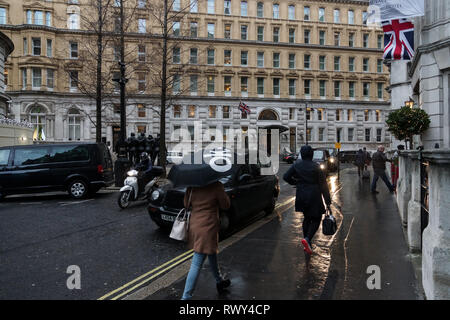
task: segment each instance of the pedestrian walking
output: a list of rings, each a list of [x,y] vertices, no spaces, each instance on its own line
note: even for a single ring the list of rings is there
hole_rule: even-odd
[[[372,164],[374,172],[374,175],[371,187],[371,193],[380,193],[376,189],[378,179],[380,178],[384,181],[390,192],[394,192],[395,190],[394,186],[390,183],[387,177],[386,172],[386,162],[392,162],[388,159],[384,153],[384,149],[385,150],[384,146],[380,145],[377,150],[372,157]]]
[[[362,149],[359,149],[356,155],[355,161],[355,165],[358,167],[358,175],[360,178],[364,171],[366,162],[366,158],[364,153]]]
[[[326,212],[322,198],[324,199],[328,209],[330,210],[331,200],[325,174],[320,168],[319,164],[312,161],[314,152],[310,145],[301,147],[301,159],[298,159],[288,170],[283,177],[286,182],[292,185],[296,185],[296,192],[295,211],[303,213],[304,218],[302,227],[304,239],[301,240],[304,247],[304,251],[309,254],[313,254],[311,247],[313,238],[320,225],[322,219],[322,215]]]
[[[191,208],[192,206],[188,236],[189,246],[193,249],[194,253],[189,272],[186,281],[182,300],[191,300],[199,274],[199,273],[207,256],[210,267],[216,281],[217,291],[221,292],[231,284],[231,280],[222,278],[217,260],[218,244],[220,224],[219,215],[219,209],[227,210],[230,206],[230,200],[224,189],[223,184],[218,181],[203,187],[191,187],[187,189],[184,200],[185,209],[189,207],[189,197]]]
[[[399,145],[398,144],[397,149],[394,153],[391,164],[391,172],[392,184],[396,189],[398,179],[399,177],[399,152],[405,149],[403,145]]]
[[[367,170],[371,163],[372,159],[370,154],[366,149],[366,147],[363,147],[363,151],[365,160],[365,164],[364,169]]]

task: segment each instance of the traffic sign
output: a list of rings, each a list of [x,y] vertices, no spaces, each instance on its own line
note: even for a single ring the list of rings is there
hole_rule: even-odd
[[[341,143],[340,142],[336,142],[335,145],[335,149],[341,149]]]

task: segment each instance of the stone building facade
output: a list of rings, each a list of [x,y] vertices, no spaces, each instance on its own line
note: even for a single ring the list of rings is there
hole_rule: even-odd
[[[408,101],[411,96],[415,102],[415,107],[425,110],[431,118],[430,128],[420,136],[415,137],[414,145],[411,151],[402,152],[400,156],[400,174],[398,185],[397,201],[403,224],[406,228],[407,239],[410,251],[421,253],[422,262],[421,267],[423,288],[427,299],[450,299],[450,236],[448,231],[450,227],[450,205],[448,200],[450,196],[450,3],[445,0],[425,0],[425,17],[414,18],[415,32],[415,57],[410,63],[398,62],[393,63],[391,68],[392,80],[392,109],[397,109],[402,101]],[[418,151],[417,147],[424,147],[423,151]]]
[[[0,31],[0,117],[5,116],[7,112],[8,106],[8,102],[10,99],[5,93],[5,86],[6,88],[5,79],[7,83],[7,78],[8,74],[5,70],[5,61],[14,49],[14,46],[11,40],[4,34]]]
[[[177,24],[171,24],[171,33],[178,35],[181,51],[172,51],[169,73],[181,66],[186,69],[179,82],[180,93],[167,111],[167,136],[180,127],[192,132],[193,120],[202,120],[205,126],[213,131],[231,128],[239,130],[271,124],[284,126],[288,130],[281,134],[281,145],[296,151],[305,140],[305,124],[308,117],[308,142],[314,146],[332,147],[337,140],[342,141],[342,149],[355,149],[365,146],[371,151],[380,143],[389,145],[391,138],[385,127],[385,119],[389,110],[390,95],[385,89],[389,84],[389,72],[382,62],[383,38],[382,30],[367,27],[364,22],[369,1],[331,0],[294,1],[290,0],[269,1],[246,0],[175,0],[172,14],[181,8],[190,8]],[[85,66],[77,60],[78,52],[89,35],[81,26],[80,18],[90,13],[85,0],[44,1],[28,0],[9,1],[0,0],[0,29],[11,37],[18,49],[5,65],[9,76],[8,91],[13,100],[10,112],[17,119],[25,119],[35,124],[36,138],[50,141],[95,140],[95,101],[80,92],[69,76],[70,71],[82,73]],[[161,30],[146,9],[146,0],[136,0],[137,12],[126,35],[126,47],[138,57],[141,53],[143,69],[130,77],[127,87],[127,132],[144,132],[155,135],[159,132],[158,91],[150,87],[138,88],[153,76],[145,68],[145,63],[152,59],[151,48]],[[113,105],[103,108],[103,136],[114,145],[120,131],[118,110]],[[240,100],[248,105],[252,111],[247,117],[242,115],[238,108]],[[176,137],[169,142],[169,150],[176,142]],[[108,52],[114,61],[114,52],[112,47]],[[129,6],[136,1],[125,1]],[[216,139],[212,132],[210,139]]]

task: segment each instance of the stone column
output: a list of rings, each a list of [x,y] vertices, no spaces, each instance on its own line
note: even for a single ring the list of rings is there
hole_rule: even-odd
[[[399,178],[397,182],[397,202],[402,223],[402,224],[406,228],[408,220],[408,205],[411,198],[411,173],[410,175],[411,160],[406,153],[402,152],[399,157]]]
[[[420,191],[421,184],[420,177],[420,163],[417,152],[411,152],[410,155],[411,165],[409,169],[411,177],[411,198],[408,204],[407,229],[408,242],[409,248],[411,252],[417,252],[421,250],[421,214]]]
[[[429,222],[423,233],[422,260],[422,278],[425,294],[428,299],[450,299],[450,232],[449,234],[450,225],[450,150],[446,149],[438,152],[424,152],[424,157],[430,162],[429,179]]]

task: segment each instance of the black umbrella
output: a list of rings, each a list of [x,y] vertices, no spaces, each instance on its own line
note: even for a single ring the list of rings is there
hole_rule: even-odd
[[[229,158],[225,160],[217,160],[210,164],[210,158],[204,157],[202,152],[199,157],[195,157],[193,153],[184,158],[183,163],[172,167],[167,178],[173,183],[174,187],[203,187],[218,181],[232,174],[235,167],[232,163],[233,159]],[[201,164],[200,161],[193,161],[201,159]]]

